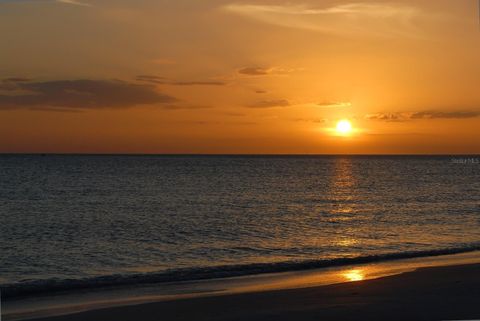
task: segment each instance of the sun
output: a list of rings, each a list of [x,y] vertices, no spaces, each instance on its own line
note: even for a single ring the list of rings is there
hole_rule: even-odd
[[[338,121],[337,125],[336,126],[336,132],[341,135],[347,135],[351,133],[352,131],[352,126],[350,121],[345,119]]]

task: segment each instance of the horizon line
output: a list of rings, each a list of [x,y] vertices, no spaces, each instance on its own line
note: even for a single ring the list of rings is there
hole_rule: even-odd
[[[71,152],[0,152],[0,156],[17,155],[46,156],[208,156],[282,156],[480,156],[480,153],[93,153]]]

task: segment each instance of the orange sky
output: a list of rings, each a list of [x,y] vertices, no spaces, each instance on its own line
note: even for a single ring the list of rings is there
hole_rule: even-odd
[[[173,153],[480,153],[480,33],[476,0],[356,1],[273,1],[181,0],[175,1],[133,0],[80,0],[76,1],[34,0],[0,0],[0,152]],[[340,119],[350,119],[355,131],[344,138],[331,130]]]

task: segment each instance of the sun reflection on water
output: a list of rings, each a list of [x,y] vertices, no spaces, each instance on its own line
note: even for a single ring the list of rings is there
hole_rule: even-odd
[[[351,238],[343,238],[339,240],[334,243],[338,246],[347,247],[352,246],[358,243],[359,242],[355,239]]]
[[[349,270],[342,274],[343,277],[349,281],[353,281],[352,282],[356,281],[360,281],[365,279],[365,276],[362,270],[358,269],[353,269],[355,270]]]

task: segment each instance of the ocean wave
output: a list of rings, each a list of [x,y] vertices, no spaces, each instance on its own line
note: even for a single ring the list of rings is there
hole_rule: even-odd
[[[56,292],[81,290],[121,286],[128,286],[202,280],[272,273],[307,270],[330,267],[358,264],[363,264],[411,258],[457,254],[476,251],[480,251],[480,244],[471,244],[467,246],[432,250],[381,254],[355,257],[299,261],[290,261],[271,263],[262,263],[218,266],[210,267],[172,269],[160,272],[127,274],[117,274],[77,279],[63,279],[55,278],[39,280],[30,280],[7,284],[0,284],[2,298],[6,300],[21,297],[46,294]]]

